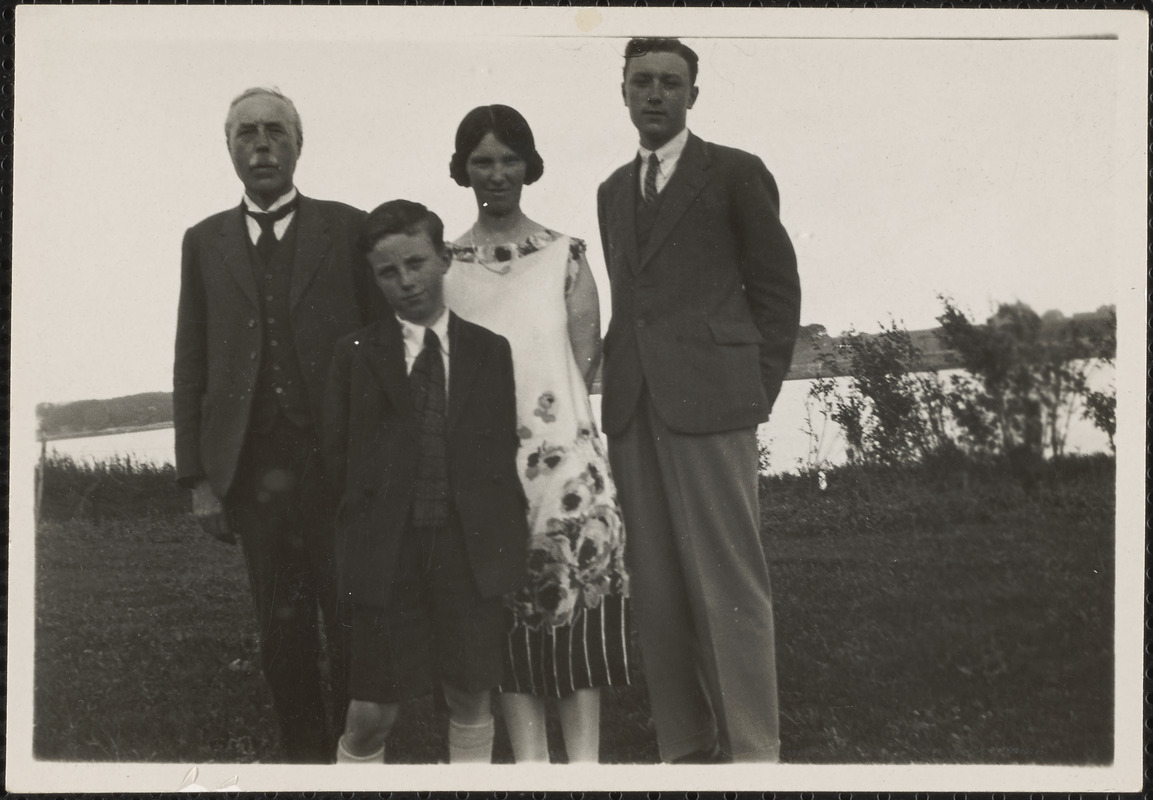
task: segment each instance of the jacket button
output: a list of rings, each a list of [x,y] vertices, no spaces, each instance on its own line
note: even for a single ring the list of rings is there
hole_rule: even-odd
[[[250,352],[250,360],[254,360],[258,357],[256,352],[252,352],[251,354]]]
[[[247,325],[250,329],[256,327],[256,320],[252,319],[250,319],[247,324]]]
[[[636,321],[636,327],[639,328],[644,328],[646,325],[646,321],[642,319]]]

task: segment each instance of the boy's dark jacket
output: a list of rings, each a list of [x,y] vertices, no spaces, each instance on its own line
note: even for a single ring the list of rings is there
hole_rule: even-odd
[[[400,321],[391,315],[340,340],[336,345],[325,397],[324,454],[327,468],[340,494],[337,553],[341,596],[358,603],[383,607],[387,600],[401,537],[408,535],[407,522],[413,489],[418,445],[417,427],[411,402]],[[449,319],[448,426],[449,499],[460,521],[478,590],[486,597],[510,593],[525,583],[528,534],[524,494],[516,470],[517,447],[515,389],[511,351],[506,339],[451,314]]]

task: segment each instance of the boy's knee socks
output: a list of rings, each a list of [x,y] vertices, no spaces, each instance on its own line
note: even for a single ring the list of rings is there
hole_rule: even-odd
[[[494,734],[494,719],[490,715],[486,721],[473,725],[462,724],[450,719],[448,735],[449,755],[449,763],[491,763]],[[348,750],[343,735],[338,741],[336,760],[338,764],[380,764],[384,762],[385,749],[383,745],[377,752],[364,756],[355,755]]]
[[[380,764],[384,762],[385,748],[383,744],[379,750],[371,754],[364,756],[358,756],[351,753],[347,748],[345,744],[345,736],[342,735],[338,741],[336,756],[336,762],[339,764]]]
[[[486,721],[473,725],[466,725],[450,719],[448,737],[450,763],[491,763],[494,734],[494,721],[491,714]]]

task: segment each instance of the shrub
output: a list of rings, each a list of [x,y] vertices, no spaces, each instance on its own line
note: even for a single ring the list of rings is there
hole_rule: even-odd
[[[1005,465],[1030,492],[1044,476],[1046,458],[1062,457],[1069,427],[1078,410],[1108,435],[1111,448],[1115,431],[1115,390],[1089,390],[1089,378],[1095,370],[1111,365],[1116,346],[1116,316],[1110,307],[1087,320],[1066,320],[1060,312],[1047,312],[1043,319],[1022,303],[1002,304],[983,326],[974,323],[948,299],[944,297],[939,340],[954,353],[964,372],[945,377],[927,365],[911,334],[892,320],[876,334],[846,333],[832,347],[825,343],[821,358],[826,375],[847,375],[845,388],[827,377],[813,380],[806,398],[805,430],[810,440],[809,454],[800,464],[802,473],[818,473],[828,464],[823,451],[827,430],[813,421],[814,412],[840,427],[850,464],[897,466],[921,464],[942,475],[964,474],[976,461]]]
[[[968,375],[953,377],[949,406],[973,449],[1036,464],[1046,453],[1054,458],[1062,455],[1070,422],[1087,389],[1088,373],[1094,368],[1091,359],[1097,356],[1076,322],[1043,330],[1043,319],[1024,303],[1002,304],[984,325],[976,325],[950,299],[942,297],[945,312],[938,318],[945,343],[957,352]]]
[[[188,510],[188,493],[175,484],[175,467],[170,464],[159,465],[122,455],[102,460],[78,460],[66,455],[54,454],[45,458],[40,479],[43,483],[39,512],[42,519],[62,520],[76,518],[101,519],[173,514]]]
[[[1084,398],[1084,407],[1083,417],[1092,421],[1096,427],[1107,435],[1110,450],[1115,453],[1116,411],[1116,393],[1115,386],[1111,385],[1105,390],[1086,390]],[[1101,363],[1109,367],[1113,367],[1116,350],[1116,334],[1117,320],[1115,307],[1108,307],[1107,312],[1108,324],[1104,331],[1089,333],[1088,338],[1094,357]]]
[[[850,377],[847,391],[842,393],[829,379],[816,379],[811,386],[808,399],[817,403],[819,413],[838,424],[843,432],[850,461],[893,466],[923,461],[942,448],[954,445],[948,431],[946,391],[936,373],[926,370],[921,353],[908,332],[893,320],[876,335],[848,331],[837,346],[848,367]],[[824,359],[830,368],[837,355],[829,352]],[[812,437],[812,423],[807,427]]]

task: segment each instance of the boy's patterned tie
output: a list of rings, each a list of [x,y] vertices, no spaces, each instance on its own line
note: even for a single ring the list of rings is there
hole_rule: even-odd
[[[439,338],[431,328],[426,328],[423,349],[415,360],[410,376],[410,385],[418,426],[419,447],[412,515],[413,525],[418,528],[437,529],[446,522],[448,507],[447,426],[445,369]]]

